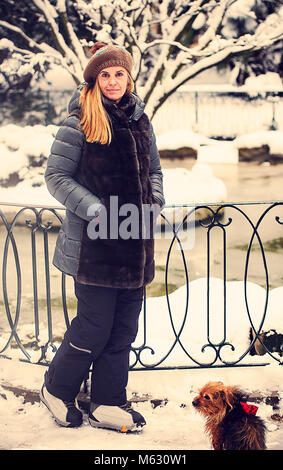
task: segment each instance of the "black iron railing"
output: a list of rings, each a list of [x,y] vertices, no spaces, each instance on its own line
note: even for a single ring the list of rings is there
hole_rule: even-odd
[[[138,336],[132,348],[130,369],[134,370],[259,365],[275,362],[282,365],[283,343],[283,309],[279,303],[276,311],[275,300],[281,297],[281,281],[283,277],[283,229],[283,201],[264,202],[191,204],[165,207],[159,218],[155,244],[156,250],[156,277],[152,284],[146,288]],[[2,299],[0,303],[0,355],[46,365],[59,345],[64,332],[76,310],[70,277],[60,273],[52,265],[52,256],[58,231],[64,217],[64,209],[56,207],[11,204],[1,203],[0,208],[0,245],[2,261]]]

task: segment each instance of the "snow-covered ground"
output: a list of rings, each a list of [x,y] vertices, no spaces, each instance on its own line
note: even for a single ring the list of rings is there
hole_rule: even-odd
[[[177,168],[164,170],[164,187],[167,204],[174,204],[204,202],[221,202],[226,201],[227,193],[224,182],[213,176],[213,168],[208,165],[212,163],[238,164],[238,149],[242,147],[250,148],[266,144],[270,146],[270,153],[281,153],[283,146],[283,131],[262,131],[240,136],[232,142],[219,142],[185,129],[176,131],[170,131],[156,137],[159,150],[166,149],[189,147],[195,149],[198,153],[196,164],[191,171],[183,168],[180,159]],[[38,204],[52,205],[60,208],[61,204],[51,196],[44,183],[44,176],[45,164],[37,166],[43,159],[48,157],[53,140],[58,128],[52,125],[48,126],[41,125],[21,127],[13,124],[0,127],[1,179],[7,179],[13,172],[17,172],[22,180],[15,186],[6,188],[0,186],[0,202],[20,202],[24,204],[32,204],[35,199]],[[176,191],[176,181],[178,181],[178,191]],[[35,166],[30,165],[31,161],[35,162]]]
[[[167,399],[167,404],[153,408],[150,401],[141,402],[133,406],[146,417],[147,425],[140,434],[122,434],[107,430],[95,429],[89,426],[86,417],[82,426],[77,429],[66,429],[57,426],[44,406],[37,403],[24,403],[23,397],[17,397],[11,392],[0,387],[0,408],[1,416],[0,439],[0,449],[47,450],[142,450],[210,450],[211,446],[208,438],[204,432],[204,421],[193,408],[191,403],[199,387],[211,380],[220,380],[227,384],[239,385],[249,391],[259,391],[264,396],[273,391],[279,391],[282,398],[282,371],[279,365],[256,368],[217,369],[158,371],[130,372],[128,391],[128,398],[132,398],[132,392],[140,394],[149,393],[152,398]],[[22,386],[39,391],[42,384],[44,367],[0,359],[1,380],[15,386]],[[275,413],[270,406],[260,402],[257,414],[265,420],[267,425],[267,445],[269,450],[283,450],[283,425],[270,418]]]
[[[0,441],[0,449],[67,449],[128,450],[133,449],[170,450],[179,449],[194,450],[199,449],[208,451],[211,447],[208,438],[204,433],[203,420],[194,410],[191,403],[199,388],[210,380],[219,380],[228,385],[238,385],[249,393],[261,396],[265,399],[275,393],[280,399],[278,410],[273,410],[271,405],[260,403],[258,413],[266,422],[268,430],[267,437],[268,449],[283,450],[283,424],[270,418],[275,414],[283,415],[283,393],[282,366],[279,365],[280,357],[275,355],[277,361],[267,356],[247,356],[243,362],[247,367],[178,370],[130,371],[128,398],[148,396],[153,399],[166,400],[166,404],[153,408],[149,399],[143,402],[135,403],[134,407],[146,417],[147,425],[140,434],[123,435],[107,430],[95,430],[88,425],[86,416],[82,427],[76,430],[59,428],[51,418],[46,408],[38,403],[24,403],[23,397],[17,397],[10,391],[1,386],[7,385],[39,391],[43,381],[44,367],[33,363],[29,364],[16,360],[0,359],[0,412],[1,416]],[[205,279],[199,279],[190,283],[190,297],[188,319],[180,337],[182,344],[195,359],[203,362],[213,360],[209,353],[200,353],[201,347],[207,342],[206,321]],[[221,354],[226,361],[234,361],[248,348],[249,326],[244,299],[243,282],[227,282],[227,341],[235,345],[235,353],[231,352],[228,346]],[[149,314],[154,311],[147,329],[147,344],[153,348],[158,359],[166,353],[174,341],[174,335],[166,307],[166,297],[148,298],[147,309]],[[211,289],[214,294],[210,307],[211,341],[216,342],[223,337],[223,312],[219,311],[222,296],[220,279],[210,279]],[[271,290],[269,305],[263,329],[282,329],[282,309],[280,305],[283,289],[282,287]],[[249,308],[255,328],[260,324],[265,297],[265,289],[249,282],[247,289]],[[185,285],[169,295],[175,330],[179,331],[184,315]],[[181,348],[176,347],[166,363],[171,367],[189,363],[184,361],[184,354]],[[136,342],[137,347],[144,334],[141,327]],[[151,363],[148,358],[143,357],[144,362]],[[36,352],[31,360],[36,361]],[[261,366],[265,363],[271,363],[267,366]],[[230,298],[238,300],[233,303]],[[257,365],[249,368],[252,363]]]

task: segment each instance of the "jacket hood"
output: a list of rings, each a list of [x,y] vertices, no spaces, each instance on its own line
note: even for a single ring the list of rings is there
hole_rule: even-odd
[[[80,94],[80,90],[78,87],[75,92],[73,94],[69,102],[68,107],[68,112],[70,113],[74,111],[75,109],[79,109],[79,102]]]
[[[134,111],[131,117],[131,119],[136,120],[140,119],[140,118],[144,112],[145,104],[138,96],[136,93],[132,93],[132,94],[135,99],[136,103]],[[80,96],[81,84],[76,90],[72,96],[69,102],[68,107],[68,112],[69,114],[75,110],[75,109],[79,109],[79,102]]]

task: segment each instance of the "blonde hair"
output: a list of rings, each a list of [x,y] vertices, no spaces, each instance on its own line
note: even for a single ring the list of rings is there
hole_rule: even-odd
[[[80,97],[81,115],[80,126],[84,133],[87,142],[96,142],[102,144],[110,144],[112,139],[111,123],[102,102],[102,94],[99,86],[98,79],[93,86],[86,84],[82,89]],[[126,95],[134,91],[134,84],[130,75],[128,73],[128,83],[126,91]]]

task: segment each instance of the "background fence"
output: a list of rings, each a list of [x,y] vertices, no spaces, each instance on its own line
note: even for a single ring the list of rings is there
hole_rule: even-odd
[[[225,367],[266,364],[272,361],[282,364],[283,344],[283,288],[281,284],[282,275],[277,256],[274,263],[273,250],[270,240],[282,240],[283,201],[276,202],[211,204],[197,205],[165,206],[158,222],[160,229],[155,241],[156,263],[156,276],[154,282],[146,288],[138,335],[131,352],[131,370],[208,367]],[[58,208],[8,205],[0,207],[0,249],[2,264],[2,298],[0,302],[0,355],[41,364],[48,364],[60,342],[66,328],[77,311],[73,293],[73,279],[62,274],[52,266],[52,257],[58,230],[64,217],[64,210]],[[271,288],[271,281],[274,275],[280,279],[277,288]],[[279,245],[279,255],[282,256],[283,245]]]
[[[283,129],[283,91],[266,88],[260,91],[251,93],[248,89],[221,85],[210,86],[198,85],[197,87],[189,86],[183,86],[172,95],[157,112],[152,121],[157,135],[171,130],[182,129],[192,130],[206,136],[221,139],[232,139],[239,135],[259,130],[276,129]],[[68,103],[74,90],[33,90],[22,94],[12,93],[7,100],[3,102],[0,122],[1,126],[11,122],[18,125],[51,124],[60,125],[66,116]]]
[[[230,86],[205,86],[199,85],[195,87],[185,85],[171,97],[167,101],[157,112],[153,119],[154,130],[158,135],[171,130],[189,129],[206,136],[221,139],[233,139],[239,135],[261,130],[278,129],[283,129],[283,92],[266,88],[259,92],[250,92]]]

